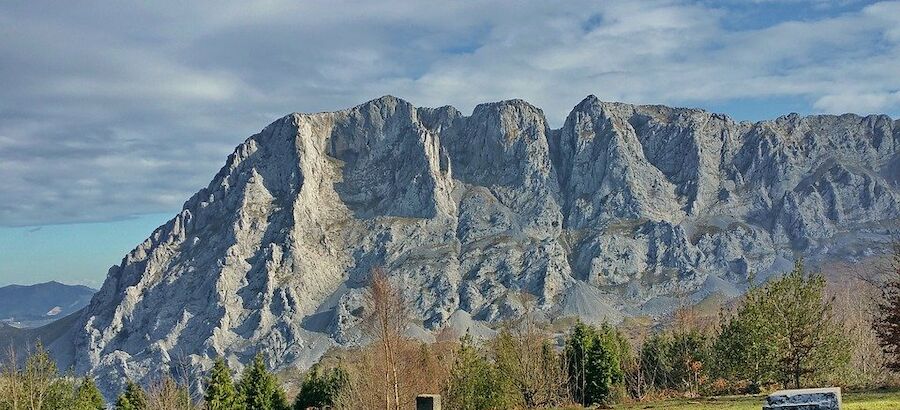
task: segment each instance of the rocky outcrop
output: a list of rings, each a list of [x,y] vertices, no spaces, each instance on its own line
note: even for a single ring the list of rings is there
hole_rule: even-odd
[[[762,279],[788,266],[794,257],[851,259],[883,250],[900,217],[899,158],[900,124],[885,116],[788,116],[753,124],[699,110],[602,102],[591,95],[575,107],[561,129],[550,129],[541,110],[519,99],[479,105],[469,117],[450,107],[420,109],[390,95],[338,113],[288,114],[239,145],[210,184],[187,201],[182,211],[114,266],[102,288],[64,331],[56,331],[51,347],[63,366],[96,373],[107,392],[115,391],[125,376],[140,380],[168,372],[202,372],[220,355],[237,368],[262,349],[274,367],[308,366],[332,345],[364,343],[359,324],[366,314],[365,287],[372,267],[382,266],[402,289],[415,317],[418,337],[445,326],[491,334],[488,325],[530,312],[548,317],[579,316],[590,322],[617,321],[630,314],[663,314],[685,297],[698,299],[717,292],[733,296],[742,291],[751,273]]]

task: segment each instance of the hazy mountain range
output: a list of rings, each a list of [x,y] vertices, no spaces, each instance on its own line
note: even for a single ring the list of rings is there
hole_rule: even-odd
[[[11,326],[28,328],[43,325],[70,314],[79,310],[87,305],[96,290],[80,285],[68,285],[52,281],[50,282],[31,285],[11,285],[0,287],[0,322]]]
[[[105,391],[115,391],[127,376],[139,381],[180,367],[202,372],[221,354],[237,369],[259,350],[265,350],[273,367],[308,366],[332,346],[362,343],[358,324],[366,314],[365,289],[370,269],[380,265],[403,290],[417,322],[410,334],[425,339],[444,326],[486,334],[490,325],[522,314],[529,304],[544,317],[579,316],[586,321],[618,321],[628,315],[663,315],[684,299],[697,301],[714,294],[733,296],[744,290],[751,272],[760,280],[791,267],[794,258],[805,255],[813,264],[836,259],[851,261],[883,252],[900,225],[900,123],[886,116],[784,116],[772,121],[742,122],[700,110],[603,102],[591,95],[574,107],[561,129],[551,129],[540,109],[520,100],[481,104],[467,117],[452,107],[420,108],[388,95],[341,112],[286,115],[239,145],[209,185],[187,200],[182,211],[111,268],[103,286],[81,313],[16,338],[43,337],[62,366],[95,373]]]

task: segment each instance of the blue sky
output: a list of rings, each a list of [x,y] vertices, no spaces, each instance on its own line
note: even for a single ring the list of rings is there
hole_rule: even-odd
[[[770,119],[786,113],[886,113],[896,118],[900,111],[900,1],[881,2],[804,0],[487,2],[468,1],[427,3],[399,0],[376,2],[299,2],[274,0],[258,2],[141,2],[0,2],[0,197],[0,285],[54,280],[98,286],[110,266],[177,210],[191,194],[207,184],[236,144],[288,112],[336,110],[390,93],[420,106],[453,105],[467,113],[479,102],[521,97],[542,108],[553,126],[560,126],[569,110],[589,93],[606,100],[699,107],[747,120]]]
[[[116,221],[72,224],[61,224],[25,227],[0,227],[0,260],[3,264],[0,274],[0,285],[11,283],[39,283],[53,280],[69,283],[85,284],[96,289],[101,285],[107,269],[121,260],[124,255],[145,239],[157,227],[173,216],[168,214],[149,214]]]

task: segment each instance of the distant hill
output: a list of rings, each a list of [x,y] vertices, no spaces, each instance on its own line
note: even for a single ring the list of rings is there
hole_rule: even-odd
[[[0,287],[0,324],[6,324],[16,327],[35,327],[43,325],[68,315],[86,306],[90,301],[96,290],[82,285],[68,285],[53,281],[32,285],[11,285]]]

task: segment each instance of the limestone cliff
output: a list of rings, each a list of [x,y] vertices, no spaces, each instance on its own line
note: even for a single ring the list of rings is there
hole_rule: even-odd
[[[102,289],[50,344],[62,366],[95,373],[107,391],[114,391],[125,376],[140,380],[170,371],[200,372],[210,367],[214,357],[223,355],[237,368],[259,350],[266,351],[273,367],[308,366],[332,345],[360,343],[359,321],[365,314],[364,289],[371,267],[382,266],[402,289],[416,317],[419,338],[444,325],[495,323],[524,313],[526,300],[547,317],[577,315],[588,321],[619,320],[629,314],[663,314],[681,297],[699,299],[716,291],[733,296],[744,290],[749,272],[762,279],[785,268],[800,254],[814,260],[851,259],[882,251],[900,223],[900,124],[886,116],[786,116],[758,123],[736,122],[725,116],[699,110],[602,102],[591,95],[575,107],[560,130],[550,128],[541,110],[519,99],[481,105],[468,117],[451,107],[419,108],[390,95],[341,112],[287,115],[239,145],[210,184],[187,201],[182,211],[111,268]]]

